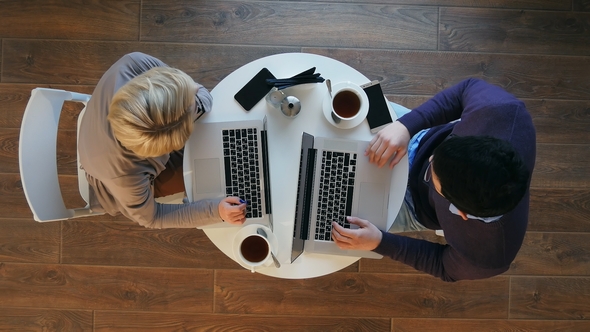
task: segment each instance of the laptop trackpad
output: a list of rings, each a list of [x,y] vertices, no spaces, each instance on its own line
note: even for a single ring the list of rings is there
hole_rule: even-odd
[[[379,219],[379,220],[383,218],[384,204],[384,189],[383,184],[379,183],[371,183],[363,182],[360,186],[360,190],[358,210],[358,217],[365,219],[370,221],[375,219]]]
[[[219,158],[212,158],[210,159],[195,159],[194,164],[195,194],[213,193],[221,193],[220,173],[221,167]]]

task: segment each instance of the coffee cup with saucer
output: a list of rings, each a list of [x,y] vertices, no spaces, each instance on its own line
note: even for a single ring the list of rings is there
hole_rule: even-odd
[[[348,81],[340,82],[333,85],[331,95],[328,91],[325,96],[323,102],[322,109],[325,117],[328,122],[338,128],[345,129],[353,128],[359,125],[367,116],[369,107],[369,100],[364,90],[358,85]]]
[[[273,266],[271,252],[277,256],[278,244],[278,239],[267,226],[260,224],[251,224],[244,227],[237,232],[234,238],[233,248],[233,252],[235,259],[240,265],[254,273],[258,269]],[[256,232],[260,227],[265,232]],[[259,233],[266,233],[266,237]]]

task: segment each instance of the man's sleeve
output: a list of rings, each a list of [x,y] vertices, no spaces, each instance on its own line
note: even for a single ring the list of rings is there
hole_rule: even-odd
[[[417,270],[424,272],[439,278],[444,281],[451,282],[466,279],[470,280],[488,278],[502,273],[507,271],[508,267],[504,267],[495,269],[485,269],[476,266],[464,258],[455,250],[451,246],[434,243],[425,240],[410,238],[405,236],[383,232],[382,242],[374,251],[382,255],[411,266]]]
[[[423,129],[431,128],[438,125],[446,124],[459,119],[471,111],[466,105],[478,105],[482,103],[494,104],[494,100],[479,100],[482,98],[496,98],[504,100],[508,97],[515,98],[499,87],[488,83],[480,79],[473,78],[469,78],[457,84],[438,93],[426,102],[398,119],[408,130],[411,137]]]

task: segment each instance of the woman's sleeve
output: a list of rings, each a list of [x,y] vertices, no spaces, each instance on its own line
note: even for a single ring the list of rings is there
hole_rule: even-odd
[[[213,98],[212,97],[208,90],[203,86],[197,83],[198,90],[197,92],[197,96],[201,102],[204,110],[206,112],[210,112],[212,109]]]
[[[137,175],[138,176],[127,176],[119,178],[109,184],[109,189],[117,199],[121,214],[147,228],[193,228],[207,225],[222,222],[218,208],[222,198],[208,199],[200,200],[195,202],[179,204],[165,204],[157,203],[154,198],[149,177]]]

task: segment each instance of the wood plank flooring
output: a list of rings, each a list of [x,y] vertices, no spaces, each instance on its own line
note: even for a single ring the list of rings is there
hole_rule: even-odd
[[[77,1],[0,0],[0,330],[5,331],[506,331],[590,331],[590,0],[509,0],[487,1],[461,0],[407,0],[209,1],[99,0]],[[478,77],[500,86],[526,102],[537,130],[537,161],[532,183],[529,229],[522,248],[508,272],[486,280],[445,283],[392,260],[362,260],[332,275],[307,280],[282,280],[248,272],[219,251],[200,230],[148,230],[120,216],[105,216],[49,223],[35,223],[24,197],[18,169],[18,141],[20,122],[32,88],[51,87],[90,93],[102,75],[120,56],[133,51],[142,51],[180,68],[210,89],[235,69],[258,58],[283,52],[305,52],[328,56],[348,64],[372,79],[379,79],[389,99],[412,109],[433,95],[467,77]],[[65,103],[58,140],[58,167],[62,189],[69,206],[82,204],[77,190],[75,136],[79,104]],[[409,235],[435,241],[445,241],[430,231]]]

